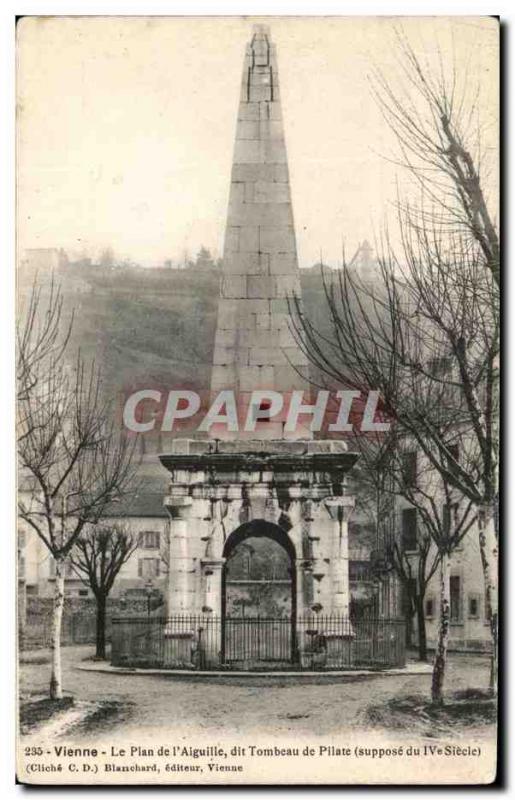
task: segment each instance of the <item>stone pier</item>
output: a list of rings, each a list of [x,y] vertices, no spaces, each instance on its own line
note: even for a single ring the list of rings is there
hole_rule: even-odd
[[[161,462],[170,473],[171,490],[165,501],[171,518],[168,612],[171,617],[181,613],[222,617],[222,575],[226,554],[233,539],[252,534],[261,526],[277,540],[285,543],[292,556],[296,590],[295,607],[298,618],[307,614],[348,615],[349,599],[348,566],[348,516],[353,503],[346,493],[345,476],[357,459],[356,454],[348,453],[345,443],[334,441],[224,441],[176,440],[171,453],[161,456]],[[327,631],[335,639],[342,640],[342,631]]]

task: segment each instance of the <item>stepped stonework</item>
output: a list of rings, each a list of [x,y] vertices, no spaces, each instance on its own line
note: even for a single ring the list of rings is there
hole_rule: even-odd
[[[237,122],[223,258],[223,272],[219,304],[211,385],[213,393],[223,389],[234,389],[237,393],[239,414],[246,413],[252,392],[256,390],[275,390],[287,397],[293,390],[307,389],[308,363],[290,328],[289,303],[294,296],[300,297],[300,285],[287,156],[283,126],[276,52],[266,26],[256,26],[245,54]],[[284,416],[279,414],[266,425],[258,424],[259,438],[310,437],[309,429],[284,434]],[[225,438],[224,431],[220,429],[216,434]]]

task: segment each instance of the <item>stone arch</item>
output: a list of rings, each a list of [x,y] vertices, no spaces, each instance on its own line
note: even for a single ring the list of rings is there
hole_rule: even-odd
[[[293,565],[297,556],[295,545],[285,529],[278,524],[262,519],[254,519],[240,525],[233,531],[230,534],[225,541],[222,554],[223,558],[227,559],[231,553],[233,549],[246,539],[252,537],[264,537],[272,539],[282,546],[290,557],[290,560]]]
[[[254,519],[238,526],[226,539],[222,552],[224,563],[222,570],[221,595],[222,643],[225,643],[225,631],[227,615],[227,594],[226,590],[227,562],[232,552],[248,538],[268,538],[280,545],[285,551],[289,559],[290,588],[291,598],[290,627],[292,661],[296,658],[297,646],[297,573],[296,565],[297,561],[296,547],[286,530],[278,524],[262,519]],[[222,644],[222,652],[224,649],[224,644]]]

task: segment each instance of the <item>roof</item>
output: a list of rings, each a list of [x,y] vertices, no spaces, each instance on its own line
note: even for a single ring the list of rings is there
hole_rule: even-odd
[[[160,492],[152,491],[138,491],[133,493],[124,500],[115,502],[109,505],[104,516],[111,517],[122,517],[126,516],[135,517],[149,517],[168,518],[167,512],[163,505],[163,501],[165,494],[164,490]],[[18,484],[18,493],[26,492],[31,494],[37,490],[37,483],[33,477],[20,476]]]
[[[107,508],[105,516],[112,517],[151,517],[168,518],[167,512],[163,505],[164,492],[137,491],[130,495],[126,500],[113,503]]]

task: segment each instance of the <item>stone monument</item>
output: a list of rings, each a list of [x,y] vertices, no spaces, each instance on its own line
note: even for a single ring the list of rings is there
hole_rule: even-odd
[[[218,637],[211,637],[208,658],[214,665],[224,659],[223,622],[225,614],[224,565],[233,548],[249,536],[268,536],[284,547],[290,559],[292,582],[292,657],[301,659],[305,639],[296,633],[297,620],[306,614],[330,614],[349,617],[348,520],[354,501],[346,494],[345,477],[357,458],[342,441],[315,440],[307,424],[289,431],[281,414],[266,416],[267,404],[259,403],[254,433],[234,433],[221,426],[204,439],[176,439],[170,452],[159,458],[170,474],[169,490],[164,502],[170,516],[170,540],[167,612],[169,619],[194,615],[222,619]],[[290,332],[288,298],[301,295],[275,47],[266,26],[258,25],[246,49],[236,130],[211,387],[212,394],[232,389],[238,398],[238,413],[247,413],[253,391],[262,390],[296,398],[299,408],[309,401],[306,358]],[[177,633],[171,622],[167,634],[175,649],[171,645],[169,661],[180,660],[178,643],[196,632]]]

